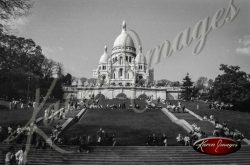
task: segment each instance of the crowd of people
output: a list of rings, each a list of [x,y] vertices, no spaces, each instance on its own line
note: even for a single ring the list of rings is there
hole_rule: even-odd
[[[215,121],[215,128],[213,132],[213,136],[222,137],[227,137],[233,139],[237,141],[242,141],[240,140],[244,139],[244,137],[243,132],[242,134],[239,130],[235,129],[229,129],[226,122],[224,121],[223,123],[219,123],[219,121]]]
[[[227,122],[225,121],[224,120],[221,124],[214,116],[215,115],[211,115],[208,117],[205,115],[203,118],[203,120],[207,120],[212,122],[214,125],[214,127],[213,136],[220,137],[226,137],[231,138],[235,140],[240,141],[243,139],[244,139],[244,135],[239,130],[235,129],[230,129],[228,126]]]
[[[21,109],[19,110],[26,109],[34,109],[36,104],[36,103],[35,101],[31,101],[25,102],[24,100],[20,99],[15,99],[13,97],[11,101],[9,101],[9,110],[17,110]]]
[[[27,137],[30,133],[31,128],[29,127],[31,126],[27,126],[21,127],[21,125],[14,126],[12,125],[7,126],[9,127],[4,127],[0,126],[0,142],[1,142],[7,138],[8,137],[12,136],[14,140],[14,142],[18,143],[19,144],[20,144],[26,141]]]
[[[86,151],[88,154],[91,150],[91,147],[89,146],[114,146],[119,145],[117,141],[117,140],[116,136],[114,132],[108,132],[101,128],[93,135],[76,135],[76,134],[69,136],[66,135],[59,138],[59,141],[56,141],[55,144],[59,144],[74,145],[78,146],[78,150],[76,151],[81,152]]]
[[[25,146],[23,146],[16,152],[15,153],[15,149],[12,145],[8,150],[7,154],[6,152],[5,161],[5,165],[24,165],[25,163],[24,158],[25,150]]]
[[[117,141],[116,134],[112,132],[107,132],[101,128],[93,135],[73,135],[69,136],[63,135],[59,135],[62,129],[62,126],[59,121],[56,125],[50,127],[51,130],[47,139],[45,139],[39,135],[35,131],[32,136],[31,143],[36,149],[44,149],[53,144],[66,145],[74,145],[78,146],[77,151],[80,152],[86,151],[88,154],[91,150],[90,146],[94,145],[107,146],[107,145],[112,146],[120,145]],[[129,105],[124,101],[120,101],[116,104],[107,102],[102,102],[98,99],[84,99],[82,100],[72,100],[68,103],[68,107],[59,111],[58,111],[53,107],[47,108],[44,112],[44,116],[43,116],[45,120],[55,120],[54,123],[62,119],[66,119],[66,113],[71,110],[75,110],[80,109],[83,107],[91,109],[125,109],[140,108],[139,104],[135,103]],[[19,144],[21,145],[26,143],[27,138],[30,134],[31,130],[31,126],[9,125],[8,127],[4,127],[0,126],[0,143],[9,136],[15,137],[13,143]],[[208,120],[214,123],[215,128],[213,132],[213,136],[228,137],[234,139],[238,141],[242,140],[244,136],[239,130],[235,129],[229,129],[226,122],[221,123],[212,115],[209,116],[204,116],[202,120]],[[188,134],[183,136],[179,133],[176,138],[177,144],[185,146],[189,146],[199,139],[207,137],[206,133],[202,131],[200,127],[196,123],[192,123],[192,131]],[[159,136],[154,133],[148,136],[146,140],[146,145],[153,146],[168,146],[168,139],[165,133]],[[26,149],[22,148],[16,152],[15,151],[14,147],[10,147],[9,151],[6,154],[5,160],[6,164],[11,164],[11,162],[22,163],[23,159],[22,156]],[[164,104],[168,110],[179,113],[183,113],[187,112],[185,105],[183,105],[178,101],[176,105],[171,103],[166,100],[159,100],[158,98],[158,102]],[[19,109],[23,109],[25,105],[22,100],[17,101],[13,99],[9,104],[10,110]],[[232,108],[232,105],[228,104],[220,104],[215,102],[210,104],[209,107],[211,109],[225,109]],[[157,104],[153,104],[151,98],[145,98],[148,99],[147,104],[148,109],[154,105],[155,108]],[[35,108],[35,102],[31,102],[25,106],[27,106],[30,108]]]
[[[185,105],[183,105],[178,101],[177,105],[170,103],[172,102],[167,102],[166,105],[167,105],[167,109],[173,111],[174,112],[181,113],[179,112],[185,113],[186,112],[186,108]]]
[[[176,136],[176,140],[179,145],[188,146],[193,145],[193,143],[199,139],[206,138],[207,136],[205,132],[201,130],[202,129],[198,126],[196,126],[198,125],[194,123],[190,126],[192,126],[192,131],[187,135],[183,136],[179,133],[177,137]]]
[[[187,135],[183,136],[179,133],[176,138],[176,140],[177,144],[185,146],[189,146],[193,144],[192,141],[193,143],[194,139],[191,135],[191,138],[190,135]]]
[[[68,110],[64,109],[57,110],[52,107],[53,108],[49,108],[45,109],[44,114],[44,119],[47,120],[52,120],[52,121],[56,119],[66,119],[66,115]]]
[[[234,108],[233,104],[229,103],[225,103],[221,102],[221,103],[217,101],[209,103],[209,106],[208,104],[209,109],[224,110],[233,110]]]
[[[167,137],[165,133],[163,133],[161,137],[157,137],[155,133],[152,133],[154,134],[148,136],[147,139],[146,144],[150,146],[159,146],[161,145],[166,146],[168,145],[168,141]]]

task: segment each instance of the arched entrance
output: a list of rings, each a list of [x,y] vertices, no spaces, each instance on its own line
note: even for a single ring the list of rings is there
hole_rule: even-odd
[[[147,99],[147,95],[146,94],[142,94],[138,96],[138,99],[141,100],[146,100]]]
[[[96,99],[100,100],[104,100],[105,98],[106,97],[102,94],[100,93],[96,95],[95,98]]]
[[[119,94],[115,97],[118,99],[127,99],[127,98],[126,94],[122,93]]]

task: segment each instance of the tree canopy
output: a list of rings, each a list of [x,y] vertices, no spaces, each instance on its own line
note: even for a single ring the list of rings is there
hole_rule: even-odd
[[[195,82],[192,82],[190,76],[189,78],[189,73],[187,73],[187,74],[183,79],[183,85],[182,83],[183,92],[181,94],[181,98],[185,100],[191,100],[191,98],[193,95],[193,83]]]
[[[34,97],[35,89],[40,87],[41,91],[41,95],[45,95],[53,79],[53,75],[56,67],[60,78],[64,77],[63,76],[63,66],[59,63],[47,58],[43,55],[41,46],[37,45],[32,39],[28,39],[11,35],[4,34],[0,36],[0,97],[17,98],[21,98],[25,99]],[[59,80],[55,90],[53,97],[62,98],[62,91],[60,85],[61,81]]]
[[[168,80],[164,79],[160,79],[162,80],[158,80],[156,86],[162,87],[169,86],[173,83],[172,82]]]
[[[250,100],[250,75],[243,71],[241,71],[239,66],[230,66],[223,64],[220,65],[220,70],[223,71],[223,74],[219,75],[216,77],[214,82],[213,87],[211,94],[214,98],[214,100],[222,101],[223,102],[227,103],[231,103],[239,110],[244,111],[248,110],[249,112]]]
[[[30,9],[33,5],[33,2],[30,0],[0,0],[0,33],[8,31],[8,26],[11,21],[13,21],[19,17],[24,16],[28,14]]]

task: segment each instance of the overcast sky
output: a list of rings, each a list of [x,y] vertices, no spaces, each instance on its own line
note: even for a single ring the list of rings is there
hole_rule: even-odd
[[[193,27],[198,21],[207,17],[211,18],[219,8],[227,8],[231,0],[36,0],[29,16],[18,21],[18,30],[15,34],[28,38],[32,38],[37,44],[41,45],[44,53],[47,57],[63,63],[66,72],[78,77],[92,77],[92,70],[97,68],[99,59],[103,52],[104,45],[108,45],[108,51],[110,54],[115,38],[120,34],[122,21],[126,19],[127,28],[135,30],[139,35],[141,40],[144,54],[149,50],[167,40],[172,41],[177,34],[188,27]],[[164,79],[181,81],[188,71],[195,82],[199,76],[204,76],[214,78],[221,73],[218,68],[221,63],[231,65],[238,65],[243,70],[250,74],[250,0],[234,0],[235,6],[239,7],[240,11],[234,21],[227,23],[221,28],[213,31],[208,34],[206,45],[199,55],[193,55],[193,49],[196,43],[194,42],[188,47],[166,59],[161,61],[155,68],[155,79]]]

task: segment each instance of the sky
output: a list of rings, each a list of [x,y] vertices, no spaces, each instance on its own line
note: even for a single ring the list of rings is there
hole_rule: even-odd
[[[11,33],[28,38],[32,38],[37,44],[42,46],[44,55],[49,58],[62,63],[64,67],[64,73],[68,72],[74,76],[92,78],[92,70],[97,68],[99,59],[104,50],[104,45],[108,45],[108,53],[110,53],[115,39],[120,33],[121,29],[122,21],[125,20],[127,24],[127,29],[131,29],[137,32],[141,40],[144,54],[151,49],[167,40],[172,42],[176,35],[189,27],[192,29],[197,22],[207,17],[212,18],[216,11],[221,8],[227,9],[231,0],[129,0],[34,0],[34,5],[30,13],[27,17],[19,19],[16,24],[16,29]],[[184,48],[180,51],[173,54],[171,57],[161,60],[159,64],[154,65],[154,70],[155,79],[167,79],[173,81],[181,81],[188,72],[194,82],[201,76],[203,76],[214,79],[217,75],[222,73],[219,69],[219,64],[236,65],[240,66],[243,71],[250,73],[250,0],[234,0],[234,5],[241,10],[233,21],[229,23],[225,23],[220,29],[213,30],[207,35],[207,39],[203,50],[197,55],[192,54],[197,41],[192,42],[190,46]]]

